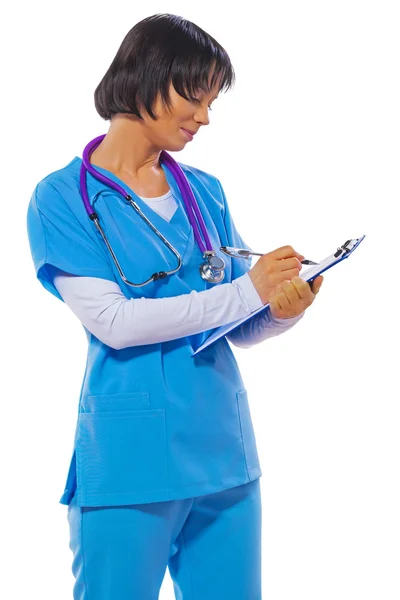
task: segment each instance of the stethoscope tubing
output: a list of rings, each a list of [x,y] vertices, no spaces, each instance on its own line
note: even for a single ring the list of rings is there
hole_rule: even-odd
[[[182,260],[178,252],[166,238],[158,230],[145,215],[129,193],[117,183],[108,178],[93,167],[90,162],[90,157],[95,148],[101,143],[105,136],[104,134],[94,139],[84,148],[80,176],[80,184],[81,194],[86,212],[95,225],[103,239],[124,282],[133,287],[141,287],[152,281],[164,278],[169,275],[176,273],[182,265]],[[136,284],[128,279],[125,275],[114,251],[100,223],[98,215],[90,203],[87,191],[86,177],[87,172],[100,181],[118,192],[128,204],[132,207],[174,254],[178,261],[178,266],[168,271],[160,271],[153,274],[146,281]],[[192,190],[183,171],[178,163],[166,152],[162,151],[160,155],[160,161],[166,163],[174,178],[180,190],[189,220],[195,236],[196,241],[206,261],[199,268],[200,274],[203,279],[212,283],[217,283],[223,280],[224,276],[225,262],[213,251],[203,218]],[[200,229],[205,241],[205,245],[200,236]]]
[[[164,149],[160,154],[160,161],[166,164],[174,176],[182,195],[189,221],[193,229],[196,241],[203,255],[206,250],[212,251],[212,245],[208,235],[202,215],[192,190],[180,166]],[[132,197],[117,183],[112,181],[101,173],[90,164],[90,156],[97,146],[103,141],[105,134],[103,134],[94,139],[84,149],[82,161],[86,170],[103,183],[111,187],[126,199]],[[81,169],[80,182],[83,200],[86,210],[89,216],[94,212],[89,200],[86,188],[86,173],[84,169]],[[199,226],[205,242],[204,244],[199,232]],[[199,225],[194,218],[197,217]]]

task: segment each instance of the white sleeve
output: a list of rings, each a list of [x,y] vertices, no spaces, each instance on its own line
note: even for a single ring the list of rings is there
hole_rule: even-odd
[[[125,296],[117,283],[96,277],[76,276],[57,270],[53,282],[64,301],[87,329],[103,342],[116,349],[162,342],[196,334],[228,323],[249,315],[263,304],[261,299],[247,272],[230,283],[222,284],[201,292],[193,291],[179,296],[156,299],[142,298],[129,299]]]

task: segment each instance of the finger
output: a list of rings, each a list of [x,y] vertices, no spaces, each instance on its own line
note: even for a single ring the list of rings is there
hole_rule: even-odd
[[[299,296],[303,301],[309,302],[313,300],[314,294],[309,283],[304,280],[301,277],[297,276],[290,281],[296,289]]]
[[[303,312],[309,305],[300,298],[295,288],[290,281],[284,281],[281,285],[282,291],[285,295],[284,299],[279,293],[278,300],[283,312],[283,316],[287,318],[289,317],[293,317]]]
[[[321,275],[317,277],[316,277],[314,281],[313,280],[312,291],[315,294],[313,295],[317,295],[321,287],[323,280],[323,276]]]
[[[295,257],[290,257],[292,258],[281,259],[277,261],[277,265],[279,270],[283,272],[283,271],[294,270],[300,271],[302,269],[302,265],[300,260],[299,259]],[[288,277],[289,280],[293,277]]]
[[[275,295],[274,297],[270,299],[269,303],[270,307],[270,310],[273,314],[275,316],[278,318],[282,318],[283,316],[282,310],[280,305],[277,300],[277,296]]]
[[[286,280],[281,283],[282,292],[283,291],[284,292],[290,305],[293,307],[297,307],[300,300],[301,302],[301,298],[296,288],[291,282],[291,281]]]
[[[287,297],[281,286],[279,286],[275,297],[276,302],[279,308],[282,313],[287,314],[288,311],[290,307],[289,299]]]
[[[282,295],[277,295],[272,298],[269,304],[271,313],[278,319],[287,319],[291,314],[285,306],[284,294],[280,294]]]
[[[322,284],[323,278],[322,276],[319,276],[314,279],[309,280],[308,283],[312,292],[314,295],[315,296],[318,292]]]
[[[292,246],[288,245],[279,248],[267,254],[278,260],[287,258],[296,257],[300,260],[300,261],[304,259],[305,257],[294,250]]]

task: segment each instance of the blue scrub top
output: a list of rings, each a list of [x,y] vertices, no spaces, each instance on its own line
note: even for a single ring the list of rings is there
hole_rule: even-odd
[[[212,493],[240,485],[260,477],[261,473],[247,395],[235,357],[225,336],[194,356],[190,354],[213,330],[165,342],[113,350],[85,328],[88,341],[87,363],[79,399],[78,416],[71,460],[61,504],[69,504],[76,488],[78,506],[122,505],[181,499]],[[87,215],[79,190],[80,157],[75,157],[68,165],[48,175],[37,184],[30,200],[27,213],[28,236],[37,278],[50,293],[62,300],[53,283],[54,268],[77,275],[103,278],[117,282],[127,298],[164,298],[209,289],[216,285],[225,285],[251,269],[251,259],[233,259],[221,253],[218,247],[225,245],[249,248],[236,230],[222,186],[216,177],[199,169],[179,163],[189,181],[203,216],[213,248],[226,262],[225,279],[219,284],[211,284],[200,278],[199,267],[203,260],[186,213],[181,193],[169,169],[162,164],[169,185],[179,206],[169,222],[155,212],[113,173],[100,167],[96,169],[129,191],[144,213],[179,252],[184,265],[175,274],[138,288],[129,286],[122,280],[101,236]],[[177,267],[177,259],[137,213],[114,190],[87,173],[88,195],[127,278],[133,282],[143,282],[154,272]]]

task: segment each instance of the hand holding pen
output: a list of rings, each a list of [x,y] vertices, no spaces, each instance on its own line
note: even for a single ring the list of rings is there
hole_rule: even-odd
[[[251,255],[259,256],[263,256],[265,254],[255,252],[245,249],[227,246],[222,246],[220,249],[226,254],[231,256],[247,258]],[[315,265],[319,263],[306,259],[305,259],[299,262],[303,264],[310,265]]]
[[[232,254],[234,250],[237,256],[246,257],[250,255],[256,255],[261,257],[248,273],[264,305],[270,303],[271,314],[277,318],[291,318],[300,314],[311,305],[323,282],[323,275],[318,276],[311,282],[304,281],[299,275],[301,268],[301,264],[318,264],[313,261],[308,260],[302,255],[295,251],[291,246],[287,245],[265,254],[257,253],[243,249],[235,249],[228,247],[220,248],[227,254]]]

